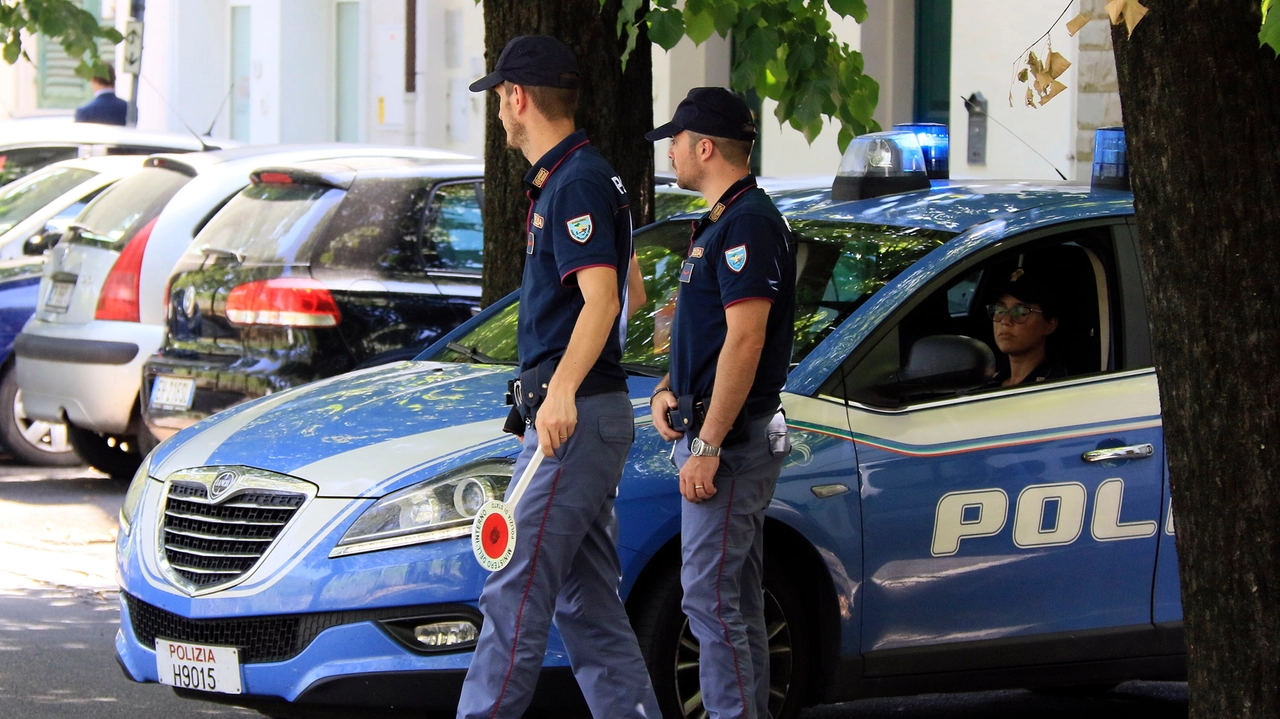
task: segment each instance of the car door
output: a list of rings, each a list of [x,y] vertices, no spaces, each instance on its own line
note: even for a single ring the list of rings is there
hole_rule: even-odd
[[[943,286],[926,288],[869,340],[875,347],[848,370],[850,428],[858,447],[864,539],[864,594],[862,646],[868,676],[992,668],[1033,663],[1144,654],[1152,637],[1151,600],[1163,490],[1161,469],[1163,450],[1156,382],[1147,351],[1130,335],[1135,323],[1121,293],[1114,226],[1091,226],[1036,233],[942,276]],[[900,370],[916,340],[939,334],[964,334],[994,347],[985,295],[1028,262],[1058,273],[1066,292],[1060,345],[1070,360],[1069,377],[1043,383],[949,395],[909,397],[896,403],[878,400],[870,390],[884,373]]]

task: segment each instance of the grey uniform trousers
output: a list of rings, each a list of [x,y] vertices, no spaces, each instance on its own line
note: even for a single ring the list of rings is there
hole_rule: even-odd
[[[682,607],[700,647],[700,677],[703,705],[711,719],[769,719],[769,648],[764,618],[763,573],[763,514],[772,497],[789,446],[785,417],[779,413],[751,421],[746,443],[722,449],[720,466],[715,477],[716,495],[697,504],[682,500],[682,561],[681,580],[684,592]],[[690,456],[685,440],[676,440],[676,464],[681,468]]]
[[[634,436],[634,412],[626,393],[614,392],[577,399],[578,421],[573,435],[536,472],[515,511],[518,541],[509,566],[489,575],[478,603],[485,621],[465,680],[457,712],[459,719],[520,717],[529,705],[541,669],[552,618],[564,639],[574,674],[595,718],[661,717],[650,679],[618,591],[621,571],[616,549],[618,532],[613,500]],[[537,432],[529,429],[515,467],[512,487],[538,448]]]

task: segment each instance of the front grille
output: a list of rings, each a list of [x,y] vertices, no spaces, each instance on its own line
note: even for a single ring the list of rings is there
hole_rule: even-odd
[[[206,487],[196,483],[175,482],[170,485],[164,513],[163,538],[164,555],[171,571],[195,589],[208,589],[236,580],[254,566],[306,499],[306,494],[257,489],[240,492],[219,503],[210,502]]]
[[[237,647],[241,663],[261,663],[285,661],[298,655],[322,632],[328,628],[355,623],[437,615],[451,617],[462,615],[474,615],[475,624],[480,625],[480,615],[472,608],[453,605],[433,605],[242,618],[190,619],[159,608],[122,591],[127,606],[134,635],[143,646],[154,649],[156,638],[207,645]]]

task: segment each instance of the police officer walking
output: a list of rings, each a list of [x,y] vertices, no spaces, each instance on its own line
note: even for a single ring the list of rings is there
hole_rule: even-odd
[[[500,117],[510,146],[520,150],[533,165],[524,178],[530,203],[517,335],[521,371],[513,432],[523,437],[523,449],[514,468],[518,478],[536,451],[546,455],[515,510],[518,541],[509,565],[489,576],[479,600],[485,621],[463,688],[456,716],[463,718],[520,717],[528,707],[540,672],[552,617],[564,639],[576,678],[595,717],[656,717],[660,715],[645,665],[618,591],[621,570],[616,548],[617,524],[613,500],[634,436],[633,410],[629,400],[617,326],[632,249],[629,202],[620,178],[574,125],[580,69],[569,47],[548,36],[521,36],[508,42],[493,72],[469,86],[474,93],[493,89],[500,95]]]
[[[695,224],[687,257],[681,269],[672,336],[669,376],[659,382],[650,401],[654,424],[663,438],[673,442],[682,496],[682,561],[683,609],[700,644],[700,680],[704,708],[712,718],[742,717],[768,719],[769,659],[763,604],[763,519],[789,446],[780,397],[790,361],[794,318],[795,262],[788,225],[749,172],[749,155],[758,131],[743,100],[723,88],[694,88],[678,106],[672,121],[645,135],[649,141],[672,137],[669,154],[679,187],[700,191],[712,209]]]

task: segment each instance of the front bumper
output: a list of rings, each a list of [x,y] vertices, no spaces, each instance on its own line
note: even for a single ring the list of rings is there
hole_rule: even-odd
[[[146,358],[161,346],[164,336],[164,327],[130,322],[95,321],[82,325],[60,325],[32,319],[15,341],[18,379],[28,417],[49,421],[68,421],[79,427],[119,435],[127,430],[139,390],[141,370]]]

